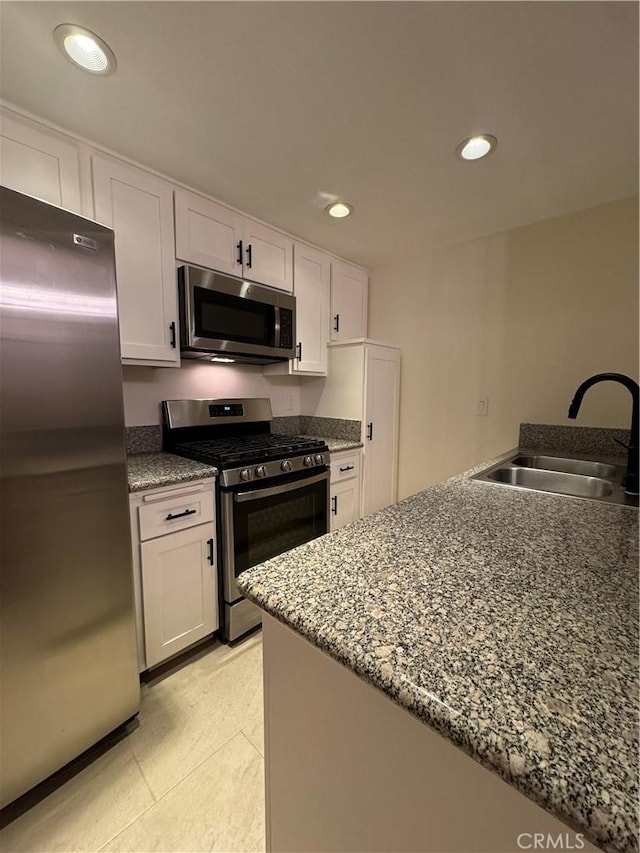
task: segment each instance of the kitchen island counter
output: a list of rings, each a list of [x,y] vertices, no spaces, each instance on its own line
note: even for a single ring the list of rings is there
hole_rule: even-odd
[[[553,815],[606,850],[636,851],[638,790],[637,670],[638,510],[574,498],[509,489],[469,478],[492,463],[487,463],[241,574],[238,582],[244,593],[264,610],[379,690]]]

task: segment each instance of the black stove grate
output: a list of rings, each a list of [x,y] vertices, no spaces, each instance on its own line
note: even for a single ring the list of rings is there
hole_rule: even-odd
[[[192,459],[222,467],[233,467],[246,464],[252,464],[288,456],[326,451],[326,445],[321,438],[292,436],[269,433],[179,443],[175,445],[174,452]]]

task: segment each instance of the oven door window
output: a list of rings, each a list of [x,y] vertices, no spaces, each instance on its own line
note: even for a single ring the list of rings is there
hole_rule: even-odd
[[[276,495],[240,502],[234,499],[234,528],[235,574],[236,578],[244,570],[307,542],[327,532],[327,498],[328,480],[324,479],[319,482]]]
[[[199,337],[220,340],[226,340],[265,346],[273,346],[275,341],[275,311],[272,305],[199,287],[194,287],[194,306],[195,334]]]

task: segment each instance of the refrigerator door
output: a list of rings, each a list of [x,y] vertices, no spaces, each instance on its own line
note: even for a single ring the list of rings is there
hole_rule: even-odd
[[[121,374],[116,300],[113,233],[106,228],[49,205],[0,187],[0,501],[1,543],[0,684],[2,700],[0,727],[0,806],[8,804],[139,711],[139,700]]]

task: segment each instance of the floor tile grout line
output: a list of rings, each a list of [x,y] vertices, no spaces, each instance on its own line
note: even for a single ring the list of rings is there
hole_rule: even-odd
[[[172,791],[186,779],[190,776],[207,761],[211,758],[239,734],[241,734],[241,730],[238,729],[228,738],[204,758],[179,780],[158,797],[156,797],[156,802],[158,803],[162,800]]]
[[[155,794],[146,776],[143,768],[139,761],[131,744],[129,744],[129,748],[138,768],[147,787],[153,799],[154,803],[158,801],[158,798]]]
[[[148,789],[153,799],[153,804],[155,804],[159,798],[155,794],[148,780],[140,763],[134,753],[134,758],[140,770],[141,774]]]
[[[99,853],[121,834],[141,818],[151,809],[157,805],[171,792],[194,773],[198,769],[232,740],[240,734],[244,737],[253,749],[257,752],[259,757],[262,758],[255,746],[251,743],[242,730],[238,730],[222,744],[174,785],[158,798],[155,798],[155,796],[150,788],[154,801],[138,815],[125,826],[116,833],[95,852]],[[136,763],[140,766],[136,757]],[[214,839],[212,846],[216,843]],[[144,851],[139,852],[144,853]]]
[[[264,757],[253,743],[241,728],[240,733],[245,739],[257,754],[260,759],[264,762]]]
[[[154,801],[138,815],[124,827],[121,829],[99,848],[97,853],[101,853],[103,849],[134,823],[142,817],[151,809],[158,804],[171,792],[190,776],[200,767],[241,732],[238,731],[216,749],[202,761],[161,795],[157,797],[148,782],[134,753],[134,757],[148,786]]]
[[[123,827],[116,832],[98,849],[97,853],[101,853],[103,849],[147,812],[151,808],[159,801],[155,795],[149,783],[129,741],[126,741],[131,755],[151,796],[153,801]]]

